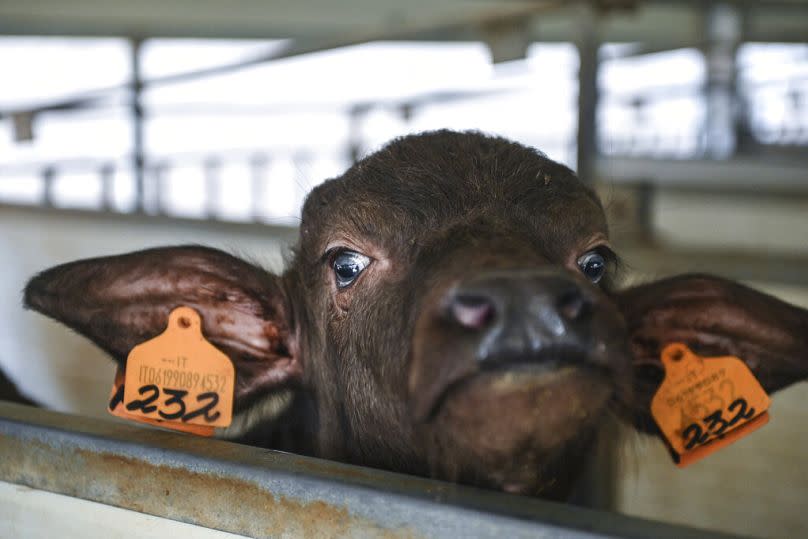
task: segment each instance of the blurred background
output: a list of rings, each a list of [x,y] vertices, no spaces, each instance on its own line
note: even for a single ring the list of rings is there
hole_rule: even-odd
[[[175,0],[39,0],[0,1],[0,339],[0,364],[28,395],[54,408],[103,417],[112,373],[112,363],[86,341],[20,307],[20,292],[27,278],[46,267],[78,258],[184,242],[203,243],[248,256],[277,271],[295,234],[305,193],[397,135],[437,128],[476,129],[521,141],[572,167],[601,193],[609,213],[614,243],[626,262],[626,281],[635,282],[688,271],[706,271],[746,282],[808,308],[808,1],[660,1],[376,0],[241,0],[226,2]],[[675,469],[659,441],[628,434],[604,467],[599,504],[627,514],[762,537],[796,537],[808,530],[808,384],[800,384],[776,395],[768,427],[686,470]]]

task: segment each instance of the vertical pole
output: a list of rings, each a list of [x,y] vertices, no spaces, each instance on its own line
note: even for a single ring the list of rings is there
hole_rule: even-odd
[[[579,36],[577,45],[579,54],[579,76],[577,142],[577,173],[580,179],[587,184],[595,183],[595,161],[597,154],[597,112],[598,90],[597,86],[598,66],[598,52],[600,44],[600,39],[598,32],[597,16],[592,6],[588,4],[582,4],[579,19]]]
[[[639,236],[637,239],[641,242],[647,244],[653,243],[654,239],[654,224],[653,213],[654,185],[647,181],[643,181],[637,186],[636,191],[637,202],[636,213],[637,228]]]
[[[206,217],[214,221],[218,215],[218,211],[220,200],[220,164],[217,158],[211,157],[204,162],[205,194]]]
[[[112,211],[114,208],[114,180],[115,166],[112,164],[105,164],[100,169],[99,173],[101,184],[101,208],[107,211]]]
[[[731,156],[736,149],[738,124],[737,119],[736,84],[736,64],[735,59],[737,48],[741,39],[742,22],[739,7],[722,2],[709,5],[705,18],[708,43],[705,53],[707,72],[707,84],[706,95],[707,111],[704,129],[704,148],[707,158],[722,159]]]
[[[143,87],[141,57],[141,51],[143,40],[139,38],[131,38],[130,43],[130,58],[132,71],[130,105],[132,128],[132,160],[133,178],[135,185],[135,212],[145,212],[145,160],[144,137],[144,112],[142,102],[142,93]]]
[[[598,74],[599,60],[598,56],[601,40],[599,33],[598,15],[591,3],[585,2],[579,5],[578,31],[577,47],[579,54],[579,77],[577,139],[577,175],[585,183],[591,185],[596,182],[597,134]],[[617,441],[616,426],[609,424],[601,427],[598,443],[594,446],[585,466],[584,472],[575,492],[575,501],[581,505],[607,510],[614,509],[616,494],[616,451]]]
[[[251,203],[252,220],[257,221],[262,221],[266,215],[265,201],[267,188],[267,173],[269,160],[265,154],[257,154],[251,158],[250,163],[251,177],[252,205]]]
[[[359,104],[351,108],[349,112],[348,154],[351,164],[356,163],[362,154],[362,142],[361,125],[365,115],[368,111],[368,106]]]
[[[295,216],[301,216],[304,202],[308,192],[307,186],[311,176],[311,171],[312,159],[307,153],[299,152],[292,156],[293,172],[296,176],[295,183],[295,189],[293,207],[290,215]]]
[[[48,166],[42,170],[43,192],[42,201],[42,205],[46,207],[53,207],[54,203],[53,190],[54,192],[54,182],[56,174],[56,169],[52,166]]]
[[[166,162],[160,162],[153,164],[150,168],[150,200],[150,204],[149,213],[155,215],[165,215],[169,213],[170,209],[167,205],[164,195],[166,194],[166,181],[169,170],[169,164]]]

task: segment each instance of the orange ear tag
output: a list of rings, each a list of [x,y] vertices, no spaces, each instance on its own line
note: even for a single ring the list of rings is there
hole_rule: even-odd
[[[651,411],[666,440],[674,460],[679,467],[684,467],[734,442],[766,424],[769,418],[767,410],[771,400],[750,370],[740,359],[731,356],[708,358],[699,357],[681,343],[667,345],[662,351],[661,359],[665,369],[665,378],[651,402]]]
[[[154,338],[136,346],[129,352],[124,373],[120,366],[110,396],[109,411],[114,415],[127,419],[205,436],[213,436],[214,427],[226,427],[231,423],[235,380],[235,370],[229,358],[204,338],[201,329],[201,318],[193,308],[179,307],[171,311],[166,331]]]

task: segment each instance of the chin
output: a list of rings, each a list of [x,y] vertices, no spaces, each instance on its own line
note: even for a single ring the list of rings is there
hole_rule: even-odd
[[[506,492],[561,500],[568,496],[583,466],[585,455],[596,435],[613,393],[608,376],[594,369],[574,367],[564,367],[549,372],[514,369],[502,372],[483,372],[452,386],[443,397],[431,419],[423,427],[422,435],[429,452],[431,472],[437,478],[500,490]]]

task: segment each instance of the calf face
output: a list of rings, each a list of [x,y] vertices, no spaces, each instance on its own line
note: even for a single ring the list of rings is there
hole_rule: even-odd
[[[662,376],[658,353],[666,343],[681,340],[703,354],[738,354],[746,360],[770,392],[807,376],[808,316],[806,312],[737,284],[704,276],[679,277],[621,292],[613,290],[611,276],[616,257],[609,246],[605,217],[598,198],[568,169],[521,145],[479,134],[442,131],[401,138],[315,189],[306,199],[297,247],[285,273],[278,277],[220,251],[191,246],[158,249],[67,264],[42,273],[28,284],[25,303],[88,336],[122,363],[133,346],[162,332],[171,309],[186,304],[202,313],[204,335],[232,358],[237,370],[235,422],[219,435],[302,453],[517,492],[559,498],[567,494],[604,414],[615,412],[641,428],[652,430],[647,405]]]

